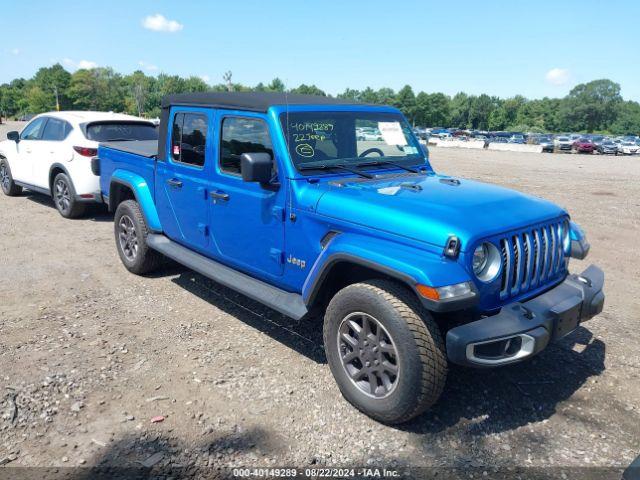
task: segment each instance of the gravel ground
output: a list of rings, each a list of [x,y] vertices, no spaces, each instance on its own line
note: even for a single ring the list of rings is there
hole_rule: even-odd
[[[103,466],[173,468],[183,476],[229,474],[228,467],[325,466],[447,467],[493,473],[495,468],[532,467],[526,471],[560,477],[560,467],[626,467],[640,454],[640,337],[637,326],[640,309],[638,287],[640,248],[637,240],[640,224],[640,159],[580,155],[524,154],[432,148],[432,162],[439,171],[512,187],[565,205],[587,232],[593,248],[587,262],[572,261],[572,271],[582,271],[591,261],[605,269],[607,302],[603,313],[529,362],[492,371],[452,368],[443,397],[433,410],[398,428],[381,425],[359,413],[342,398],[326,365],[318,321],[299,324],[177,265],[146,278],[130,275],[122,266],[114,247],[112,217],[98,208],[82,220],[63,220],[46,197],[27,193],[13,199],[0,194],[0,460],[0,478],[9,471],[17,476],[20,467],[55,467],[55,471],[83,477],[69,466]]]

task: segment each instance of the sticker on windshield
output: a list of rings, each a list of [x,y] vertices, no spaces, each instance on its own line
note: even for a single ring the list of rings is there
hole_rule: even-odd
[[[302,144],[298,144],[296,147],[296,151],[300,156],[309,158],[314,156],[315,152],[312,146],[308,144],[304,143]]]
[[[402,146],[407,145],[406,139],[399,122],[378,122],[378,127],[384,140],[387,145],[395,145]]]
[[[415,155],[418,153],[418,149],[415,147],[409,146],[405,146],[403,149],[404,153],[407,155]]]

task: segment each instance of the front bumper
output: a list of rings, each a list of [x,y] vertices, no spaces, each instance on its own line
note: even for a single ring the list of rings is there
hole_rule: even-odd
[[[570,275],[562,283],[545,293],[525,302],[515,302],[502,308],[498,314],[451,329],[446,336],[447,355],[451,362],[462,365],[476,367],[493,367],[520,361],[539,353],[552,341],[556,340],[570,333],[581,323],[600,313],[604,304],[604,272],[593,264],[580,275]]]

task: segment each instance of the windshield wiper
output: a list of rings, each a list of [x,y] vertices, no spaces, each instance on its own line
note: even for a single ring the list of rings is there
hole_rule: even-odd
[[[406,171],[417,174],[421,172],[413,168],[405,166],[395,162],[386,160],[379,160],[363,163],[358,164],[358,167],[368,166],[372,166],[391,165]]]
[[[345,170],[363,177],[365,178],[372,179],[375,177],[372,175],[347,166],[343,164],[321,164],[319,165],[305,165],[299,166],[299,171],[312,170],[319,170],[340,169]]]

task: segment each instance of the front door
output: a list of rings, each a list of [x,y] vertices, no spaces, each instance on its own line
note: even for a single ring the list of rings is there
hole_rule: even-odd
[[[47,119],[46,117],[39,117],[34,120],[25,127],[20,135],[20,141],[16,146],[17,155],[16,156],[16,162],[12,162],[11,166],[11,170],[14,180],[30,185],[34,185],[33,176],[33,166],[34,158],[37,158],[40,141]]]
[[[206,109],[172,109],[170,116],[169,133],[171,141],[165,158],[157,160],[156,191],[156,203],[164,232],[169,238],[186,246],[203,249],[208,245],[208,210],[209,206],[208,187],[211,158],[211,111]]]
[[[274,158],[271,136],[265,119],[258,114],[252,114],[245,112],[236,116],[229,113],[217,112],[217,130],[220,134],[220,140],[217,144],[217,161],[210,194],[210,227],[215,249],[214,254],[246,271],[269,276],[282,275],[284,264],[284,210],[286,198],[284,188],[277,185],[277,168],[274,167],[274,177],[271,185],[265,186],[255,183],[244,182],[241,177],[240,156],[244,153],[267,152]]]

